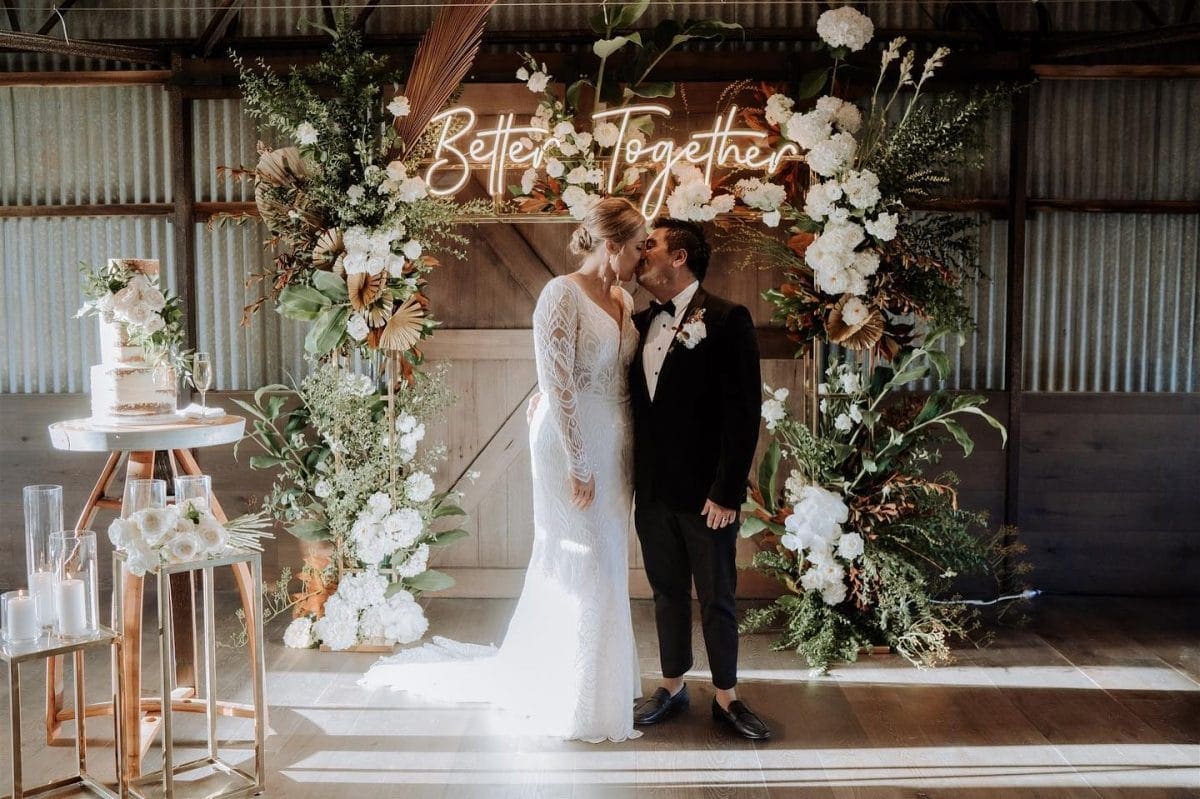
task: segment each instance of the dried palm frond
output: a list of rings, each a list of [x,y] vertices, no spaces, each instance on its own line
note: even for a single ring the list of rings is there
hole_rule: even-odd
[[[257,181],[275,187],[293,187],[309,174],[297,147],[286,147],[278,149],[267,151],[262,154],[255,168],[255,176]]]
[[[416,297],[412,297],[395,310],[379,338],[378,346],[382,349],[401,351],[406,351],[410,349],[420,340],[423,327],[424,315],[424,310],[420,302]]]
[[[386,271],[372,276],[367,273],[357,273],[347,276],[347,286],[350,304],[355,311],[365,311],[377,302],[386,287],[387,277]]]
[[[344,250],[342,231],[338,228],[331,228],[322,232],[318,238],[312,254],[312,260],[313,266],[322,269],[332,269],[339,256]]]
[[[261,183],[255,189],[255,202],[260,217],[270,231],[277,231],[287,226],[290,221],[289,213],[292,209],[291,205],[280,198],[280,192],[273,187],[265,183]]]
[[[848,348],[858,350],[871,348],[879,341],[884,331],[884,321],[878,309],[872,308],[870,314],[857,325],[849,325],[845,320],[842,312],[845,305],[852,295],[845,294],[831,310],[826,323],[826,330],[831,341]]]
[[[497,0],[460,0],[441,8],[419,43],[405,87],[405,93],[410,105],[410,113],[396,120],[395,129],[407,148],[411,149],[434,115],[444,107],[468,73],[479,48],[487,13]]]

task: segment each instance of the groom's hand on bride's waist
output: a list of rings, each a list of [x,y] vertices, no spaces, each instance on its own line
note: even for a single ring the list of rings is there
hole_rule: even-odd
[[[737,517],[737,510],[726,508],[709,499],[707,500],[701,513],[701,515],[706,517],[706,524],[711,529],[720,529],[736,521]]]

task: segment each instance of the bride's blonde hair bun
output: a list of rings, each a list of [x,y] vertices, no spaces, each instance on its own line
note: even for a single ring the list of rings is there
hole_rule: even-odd
[[[629,201],[623,198],[609,197],[601,200],[593,205],[577,229],[573,232],[569,246],[570,252],[578,256],[586,255],[594,250],[604,241],[611,241],[620,246],[634,237],[639,230],[645,227],[646,222],[641,212]]]

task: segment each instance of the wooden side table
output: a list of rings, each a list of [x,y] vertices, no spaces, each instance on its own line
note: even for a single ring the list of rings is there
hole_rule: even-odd
[[[122,500],[107,494],[124,457],[126,461],[126,480],[153,478],[155,451],[167,451],[173,474],[197,475],[202,473],[190,450],[238,442],[244,434],[245,418],[230,415],[205,421],[182,419],[177,423],[138,427],[96,425],[89,418],[50,424],[49,433],[56,450],[110,453],[76,524],[76,529],[88,529],[100,507],[123,511]],[[143,579],[123,571],[122,585],[113,585],[113,592],[121,591],[121,601],[113,604],[123,609],[123,617],[113,625],[124,632],[120,669],[125,688],[120,724],[125,771],[131,778],[141,774],[141,760],[153,740],[163,719],[160,700],[141,696]],[[171,575],[171,603],[174,610],[175,690],[171,693],[173,710],[203,713],[208,711],[207,701],[197,698],[194,584],[190,572]],[[48,744],[69,745],[71,740],[60,735],[63,722],[74,718],[74,710],[64,707],[62,657],[48,660],[45,722]],[[257,601],[250,572],[245,563],[235,563],[232,568],[248,624],[252,624]],[[254,706],[225,702],[218,703],[221,715],[255,718]],[[87,716],[114,713],[111,702],[87,706]],[[214,494],[210,508],[220,521],[228,520]],[[260,641],[251,634],[249,644],[251,665],[255,662]]]

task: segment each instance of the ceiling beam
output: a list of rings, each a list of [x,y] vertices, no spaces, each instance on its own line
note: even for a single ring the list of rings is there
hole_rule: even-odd
[[[1146,30],[1103,35],[1063,42],[1056,45],[1041,45],[1035,54],[1035,58],[1061,58],[1098,55],[1123,50],[1160,47],[1167,45],[1188,43],[1200,41],[1200,23],[1185,23]]]
[[[196,42],[195,49],[203,58],[208,58],[225,37],[238,15],[245,0],[222,0],[206,28]]]
[[[369,0],[359,11],[354,22],[354,27],[360,31],[365,30],[366,23],[375,10],[381,0]]]
[[[9,23],[11,31],[16,32],[20,32],[20,28],[19,19],[16,7],[14,5],[13,0],[3,0],[4,5]]]
[[[38,28],[37,33],[40,35],[48,35],[60,21],[60,16],[64,17],[64,37],[67,32],[65,28],[65,13],[74,5],[77,0],[61,0],[56,6],[56,10],[52,10],[43,24]]]
[[[11,50],[30,52],[41,52],[62,55],[165,66],[168,62],[161,51],[149,48],[73,39],[67,40],[38,34],[0,31],[0,48]]]

